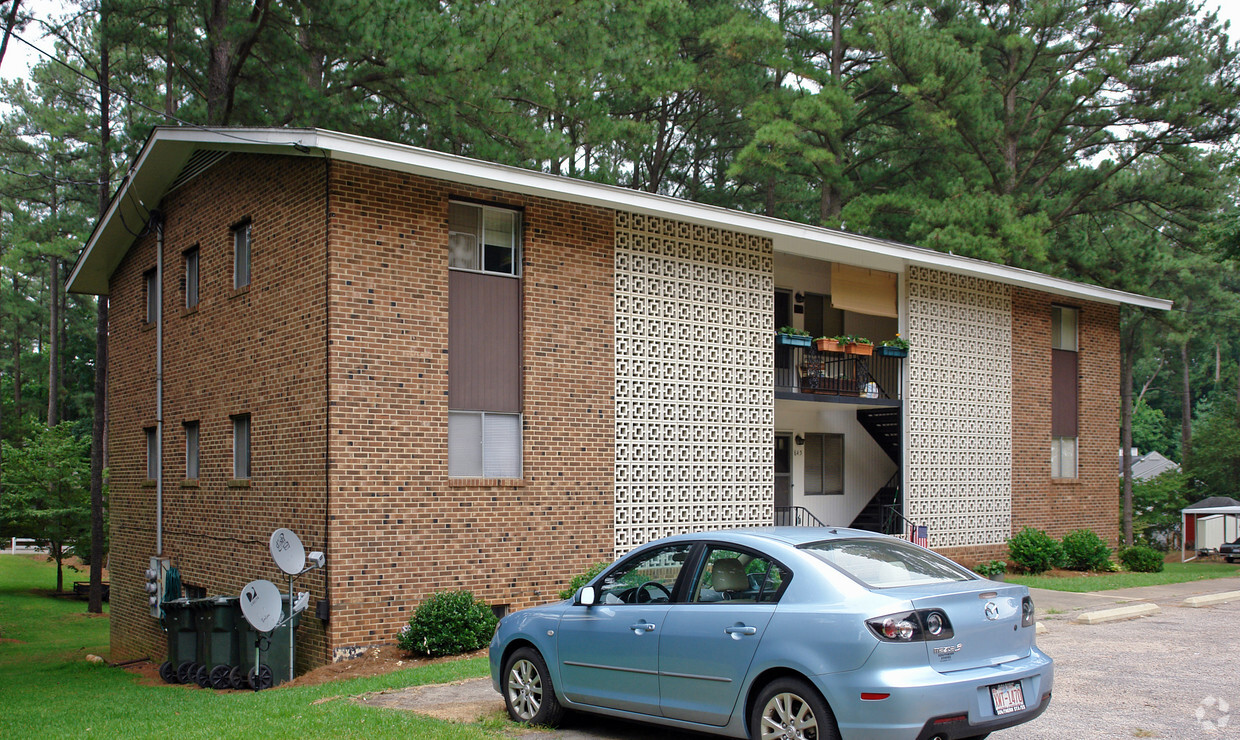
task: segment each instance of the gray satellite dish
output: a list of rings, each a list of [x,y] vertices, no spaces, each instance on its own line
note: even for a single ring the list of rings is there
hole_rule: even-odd
[[[282,618],[282,596],[275,584],[266,580],[257,580],[249,583],[243,588],[240,597],[240,605],[244,617],[254,629],[260,632],[269,632],[278,626]]]
[[[306,563],[305,549],[298,536],[292,530],[281,528],[273,532],[270,539],[270,552],[278,567],[288,575],[298,575],[305,569]]]

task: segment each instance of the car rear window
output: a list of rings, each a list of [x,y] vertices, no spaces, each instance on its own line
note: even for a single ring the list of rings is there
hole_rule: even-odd
[[[873,588],[886,588],[972,580],[973,576],[967,571],[948,560],[926,550],[893,538],[879,539],[847,539],[831,540],[804,545],[802,549],[809,552],[867,586]]]

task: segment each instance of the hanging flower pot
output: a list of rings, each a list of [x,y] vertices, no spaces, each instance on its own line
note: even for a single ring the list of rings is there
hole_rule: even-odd
[[[814,340],[815,349],[819,352],[845,352],[839,341],[834,338],[821,337]]]

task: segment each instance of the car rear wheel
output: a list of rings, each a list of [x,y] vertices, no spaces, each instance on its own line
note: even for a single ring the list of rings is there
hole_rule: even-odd
[[[763,689],[753,706],[749,721],[750,740],[839,740],[840,736],[833,713],[815,689],[801,679],[783,678],[774,681]]]
[[[502,675],[502,691],[508,713],[513,720],[527,724],[553,726],[559,722],[565,711],[556,698],[548,669],[542,656],[534,649],[526,647],[515,651],[507,660]]]

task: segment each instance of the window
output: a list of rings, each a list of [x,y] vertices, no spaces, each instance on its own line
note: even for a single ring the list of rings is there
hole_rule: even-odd
[[[454,477],[521,478],[522,473],[522,431],[520,414],[450,411],[449,416],[449,476]]]
[[[197,307],[199,300],[199,247],[193,247],[183,253],[185,307],[191,309]]]
[[[156,427],[149,427],[145,429],[146,451],[146,480],[156,480],[159,476],[159,456],[158,431]]]
[[[844,491],[844,436],[839,434],[805,434],[804,457],[805,493],[809,495],[842,495]]]
[[[515,211],[456,202],[449,203],[449,264],[450,268],[480,271],[508,275],[516,275],[519,258],[519,214]]]
[[[159,314],[159,286],[157,270],[153,269],[144,273],[144,282],[146,305],[146,310],[145,321],[148,323],[154,323],[158,320]]]
[[[185,479],[190,480],[195,480],[199,478],[199,425],[197,421],[183,423],[183,428],[185,436]]]
[[[837,539],[807,545],[802,548],[868,587],[877,588],[936,584],[967,581],[975,577],[954,563],[936,554],[896,538],[880,539]]]
[[[597,604],[627,604],[666,603],[672,601],[678,579],[693,543],[681,543],[663,547],[628,560],[606,575],[599,584]]]
[[[248,480],[251,476],[251,417],[247,414],[231,417],[233,426],[233,480]]]
[[[788,580],[787,573],[780,565],[763,557],[745,552],[720,548],[711,548],[691,596],[692,601],[703,603],[715,603],[736,602],[747,603],[776,602],[781,594],[783,586]]]
[[[1051,369],[1051,477],[1056,478],[1078,478],[1078,436],[1079,390],[1078,386],[1079,350],[1078,334],[1079,320],[1079,309],[1063,306],[1052,306]]]
[[[234,275],[233,288],[237,289],[249,286],[251,278],[251,225],[247,222],[233,228],[234,252]]]

